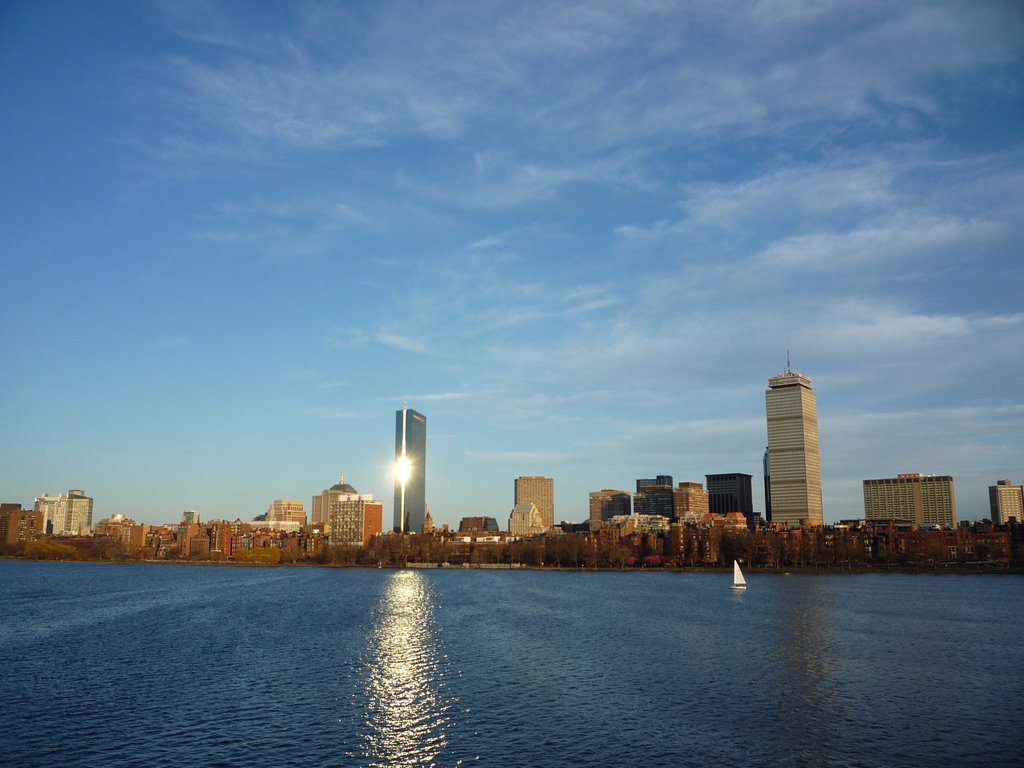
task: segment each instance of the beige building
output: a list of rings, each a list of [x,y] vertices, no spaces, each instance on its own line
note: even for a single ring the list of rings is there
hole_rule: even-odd
[[[68,493],[55,496],[43,495],[35,499],[34,510],[43,513],[43,529],[55,535],[88,535],[92,528],[93,498],[87,497],[81,489],[71,489]]]
[[[999,480],[995,486],[990,486],[989,490],[991,522],[1002,525],[1008,523],[1012,517],[1019,523],[1024,523],[1024,488],[1020,485],[1014,485],[1008,480]]]
[[[526,537],[541,533],[546,530],[540,511],[534,503],[530,502],[516,504],[510,515],[508,527],[510,535],[517,537]]]
[[[306,522],[306,515],[303,502],[299,500],[292,500],[278,499],[272,501],[268,509],[266,519],[268,521],[296,522],[304,526]]]
[[[514,504],[533,503],[537,508],[546,529],[554,526],[554,503],[553,478],[541,476],[522,476],[515,479],[514,484]]]
[[[939,525],[955,527],[957,520],[953,478],[949,476],[923,475],[919,473],[910,473],[891,478],[864,480],[863,484],[865,519],[869,521],[885,521],[890,520],[903,521],[924,525]]]
[[[679,482],[673,493],[673,509],[677,523],[699,522],[709,513],[710,497],[709,493],[704,487],[702,483],[696,482]]]
[[[794,527],[801,525],[821,525],[823,520],[821,477],[816,401],[810,378],[787,369],[786,373],[771,377],[766,392],[766,407],[769,461],[770,465],[770,518],[773,523],[782,523]]]

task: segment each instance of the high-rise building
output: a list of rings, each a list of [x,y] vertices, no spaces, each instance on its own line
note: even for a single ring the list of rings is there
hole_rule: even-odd
[[[763,457],[763,478],[765,506],[765,520],[771,523],[772,519],[771,492],[770,487],[770,458],[768,449],[766,445]]]
[[[710,496],[703,484],[695,482],[679,482],[673,494],[674,521],[682,523],[696,523],[701,521],[710,510]]]
[[[516,504],[510,515],[508,524],[510,535],[518,537],[526,537],[541,533],[547,530],[539,510],[533,502],[521,502]]]
[[[514,480],[514,504],[533,503],[540,514],[542,522],[545,528],[551,528],[554,524],[554,503],[553,478],[541,476],[520,476]]]
[[[306,523],[306,516],[303,502],[299,500],[277,499],[270,503],[266,516],[266,520],[271,522],[278,521],[297,523],[304,526]]]
[[[373,536],[381,532],[383,523],[383,503],[373,499],[373,494],[361,494],[352,486],[344,481],[344,473],[340,473],[339,482],[320,494],[317,506],[323,513],[326,518],[322,521],[329,525],[329,542],[333,545],[364,547],[368,546]]]
[[[613,489],[605,489],[589,493],[589,527],[591,531],[596,531],[614,516],[630,515],[632,511],[632,498],[629,492]]]
[[[707,489],[709,496],[709,506],[711,512],[724,515],[733,512],[741,512],[747,521],[748,527],[753,529],[754,519],[752,492],[752,476],[744,473],[729,473],[727,474],[712,474],[706,475]]]
[[[426,417],[416,411],[403,406],[396,414],[394,516],[394,530],[398,532],[422,532],[427,508],[425,497],[426,429]]]
[[[792,526],[821,524],[823,520],[821,479],[816,402],[811,380],[799,373],[792,372],[787,363],[787,371],[769,379],[766,394],[766,406],[768,449],[771,464],[770,489],[772,522]]]
[[[998,480],[996,485],[989,487],[991,518],[992,522],[1001,525],[1009,523],[1012,518],[1016,518],[1016,523],[1024,523],[1024,486],[1011,484],[1010,480]]]
[[[54,535],[77,535],[89,533],[92,526],[93,498],[87,497],[81,489],[72,489],[66,494],[51,497],[45,493],[35,499],[34,511],[44,513],[43,528]]]
[[[665,475],[660,475],[653,479],[636,479],[636,492],[633,498],[633,513],[639,515],[653,515],[665,517],[670,521],[674,521],[674,491],[672,485],[673,477]]]
[[[923,475],[919,473],[909,473],[890,478],[863,480],[865,518],[870,521],[882,521],[889,520],[909,522],[921,525],[933,525],[956,526],[956,503],[952,476]]]

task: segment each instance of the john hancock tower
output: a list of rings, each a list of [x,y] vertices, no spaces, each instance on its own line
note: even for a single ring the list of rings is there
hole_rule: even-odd
[[[421,414],[404,406],[396,414],[394,515],[394,531],[403,533],[423,531],[426,509],[425,492],[426,432],[426,418]]]

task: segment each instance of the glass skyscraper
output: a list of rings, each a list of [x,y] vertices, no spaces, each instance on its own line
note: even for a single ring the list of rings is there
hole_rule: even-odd
[[[426,437],[426,417],[414,410],[404,407],[396,413],[394,516],[394,530],[398,532],[422,532],[426,513],[425,489]]]

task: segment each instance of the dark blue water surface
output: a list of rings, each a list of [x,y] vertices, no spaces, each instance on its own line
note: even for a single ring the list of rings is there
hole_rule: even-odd
[[[727,574],[205,567],[39,563],[0,561],[0,763],[15,766],[421,766],[758,766],[1024,765],[1024,576],[750,575],[746,593],[733,592]]]

